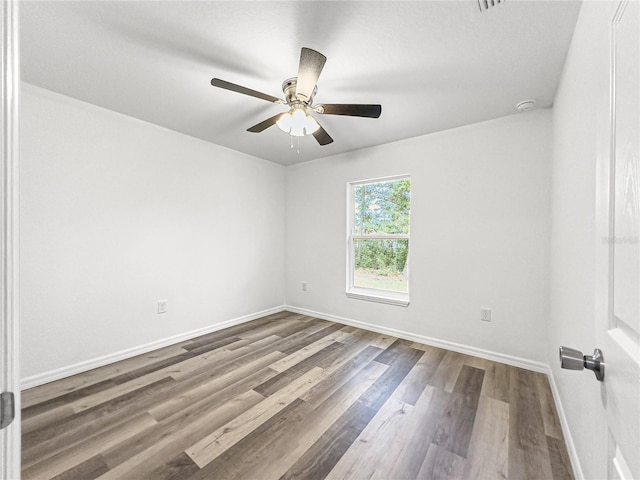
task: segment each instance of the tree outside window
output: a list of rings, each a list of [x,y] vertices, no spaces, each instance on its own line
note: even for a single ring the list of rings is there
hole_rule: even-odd
[[[350,272],[348,290],[367,289],[408,294],[409,288],[408,267],[410,223],[410,178],[405,176],[364,182],[357,182],[350,184],[350,202],[351,206],[349,236],[349,266]]]

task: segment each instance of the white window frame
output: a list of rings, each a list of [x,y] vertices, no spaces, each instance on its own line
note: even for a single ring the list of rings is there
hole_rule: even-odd
[[[346,296],[350,298],[370,301],[392,305],[407,307],[410,302],[409,292],[410,286],[410,266],[411,247],[410,234],[386,234],[364,235],[355,235],[355,214],[354,210],[355,200],[355,187],[362,185],[395,181],[406,179],[412,180],[410,174],[398,175],[364,180],[349,182],[347,184],[347,255]],[[355,259],[354,254],[354,241],[361,239],[407,239],[409,243],[409,251],[407,259],[407,292],[398,292],[387,290],[354,286]],[[408,222],[411,223],[411,217]]]

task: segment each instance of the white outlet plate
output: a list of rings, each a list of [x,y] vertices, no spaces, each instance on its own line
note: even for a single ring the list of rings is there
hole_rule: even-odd
[[[157,303],[157,313],[160,314],[167,313],[167,301],[165,300],[159,300]]]
[[[488,308],[481,308],[481,314],[480,318],[482,321],[491,322],[491,318],[492,310]]]
[[[308,282],[302,282],[302,291],[308,291]]]

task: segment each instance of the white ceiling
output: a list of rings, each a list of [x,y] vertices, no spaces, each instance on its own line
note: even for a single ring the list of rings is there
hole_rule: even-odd
[[[79,1],[20,2],[22,79],[27,82],[232,149],[286,165],[438,131],[516,113],[515,104],[525,99],[535,99],[538,107],[551,107],[581,3],[557,0],[541,1],[509,0],[481,13],[477,0],[444,1],[291,1],[283,2],[225,1]],[[289,137],[274,126],[259,134],[246,132],[247,128],[287,108],[209,85],[211,78],[216,77],[282,98],[281,82],[296,74],[301,46],[316,49],[328,57],[320,78],[315,103],[380,103],[384,107],[380,119],[316,115],[335,142],[321,148],[312,136],[300,139],[300,154],[290,148]]]

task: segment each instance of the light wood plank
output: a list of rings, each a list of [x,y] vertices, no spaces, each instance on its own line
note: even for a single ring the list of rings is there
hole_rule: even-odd
[[[241,479],[264,478],[280,478],[314,443],[384,372],[389,367],[372,361],[356,375],[352,377],[316,408],[311,408],[307,402],[297,400],[271,420],[263,425],[211,462],[190,480],[203,480],[212,478]],[[245,455],[247,451],[251,452],[250,456]]]
[[[509,415],[510,422],[509,429],[509,477],[514,479],[539,477],[553,478],[544,427],[539,396],[536,387],[535,373],[511,366],[510,378],[511,380],[509,404],[510,408]]]
[[[321,380],[325,374],[323,369],[314,366],[314,368],[271,396],[216,430],[186,450],[187,455],[201,468],[210,462],[227,449],[239,441],[260,425],[285,407],[296,398]]]
[[[210,430],[230,421],[257,404],[265,398],[251,390],[234,398],[220,407],[209,411],[198,417],[192,418],[186,423],[177,424],[158,440],[136,455],[121,463],[110,464],[111,470],[98,478],[102,480],[120,480],[128,478],[134,479],[143,478],[154,470],[154,466],[172,458],[208,434]],[[108,451],[105,460],[109,465]]]
[[[113,377],[130,371],[145,365],[156,362],[160,360],[172,357],[181,353],[185,353],[185,350],[179,344],[170,346],[125,360],[69,377],[38,387],[25,390],[21,393],[21,400],[23,408],[27,408],[32,406],[102,381],[108,380]]]
[[[563,435],[558,416],[556,411],[554,402],[548,379],[544,374],[537,374],[535,377],[538,391],[545,434],[556,439],[563,439]]]
[[[189,406],[194,404],[222,390],[257,371],[267,367],[272,368],[274,364],[284,357],[284,354],[277,352],[271,352],[263,357],[255,360],[237,369],[201,382],[195,383],[194,387],[178,395],[172,396],[165,401],[153,407],[148,410],[151,415],[158,420],[162,420],[183,410]]]
[[[509,420],[509,404],[499,401],[487,396],[480,396],[476,416],[464,470],[464,477],[468,478],[497,479],[503,479],[508,478],[508,462]]]
[[[402,401],[414,406],[417,400],[424,390],[435,373],[445,354],[444,350],[432,348],[422,350],[424,353],[409,373],[403,382],[399,385],[397,393]]]
[[[418,479],[440,480],[470,478],[486,478],[484,477],[465,477],[463,472],[464,468],[464,458],[459,456],[452,452],[435,444],[431,444],[424,461],[416,477]]]
[[[370,478],[387,463],[395,459],[399,450],[404,444],[402,439],[414,406],[408,404],[395,398],[391,398],[383,406],[327,476],[328,479],[366,479]],[[397,438],[391,445],[384,439]]]
[[[373,471],[370,478],[382,480],[394,478],[416,478],[434,438],[437,425],[447,405],[451,394],[442,390],[427,386],[417,401],[410,414],[405,421],[405,427],[400,436],[395,437],[396,441],[389,445],[387,451],[382,460],[367,468]]]
[[[346,355],[341,363],[332,365],[328,376],[308,391],[299,396],[314,410],[324,403],[355,376],[360,376],[379,353],[381,349],[367,345],[360,350],[353,350],[350,355]],[[376,366],[380,364],[374,362]]]
[[[405,445],[407,437],[406,433],[411,429],[410,424],[427,411],[434,389],[427,384],[428,377],[434,372],[445,352],[438,354],[434,348],[420,349],[425,352],[369,424],[329,474],[328,478],[337,479],[346,478],[371,478],[375,475],[387,476]],[[391,443],[385,440],[390,438],[397,439]],[[413,414],[414,404],[419,412]]]
[[[65,418],[72,416],[75,412],[69,405],[63,405],[42,413],[36,416],[24,419],[21,424],[22,431],[23,435],[42,428],[53,423],[59,422]]]
[[[258,351],[265,347],[269,347],[281,338],[274,335],[269,336],[243,345],[242,347],[232,350],[230,348],[241,341],[229,345],[224,349],[203,354],[186,361],[185,365],[168,372],[172,377],[178,381],[188,377],[197,375],[208,372],[213,367],[219,367],[253,352]]]
[[[104,431],[116,426],[145,411],[145,408],[156,400],[157,396],[161,397],[168,394],[176,383],[170,378],[166,378],[114,399],[99,406],[62,419],[39,429],[22,435],[22,447],[26,466],[29,462],[31,456],[34,462],[41,460],[45,456],[51,455],[100,434]]]
[[[153,427],[157,422],[152,417],[145,413],[131,419],[127,424],[122,424],[95,437],[84,444],[82,449],[67,450],[44,462],[38,463],[30,467],[23,470],[22,475],[23,480],[33,480],[45,478],[49,478],[62,473],[95,456],[101,449],[105,449],[116,444],[142,430]]]
[[[336,342],[334,341],[335,335],[330,335],[320,339],[289,355],[274,363],[271,368],[281,373],[315,354],[331,344]]]
[[[436,388],[442,389],[448,392],[452,392],[454,386],[457,380],[459,374],[464,364],[464,356],[458,352],[447,351],[435,372],[429,381],[429,384]]]
[[[396,341],[391,346],[376,357],[376,361],[390,366],[340,418],[335,421],[331,426],[287,471],[282,478],[322,478],[330,472],[382,406],[386,402],[424,353],[410,347],[403,341]]]

